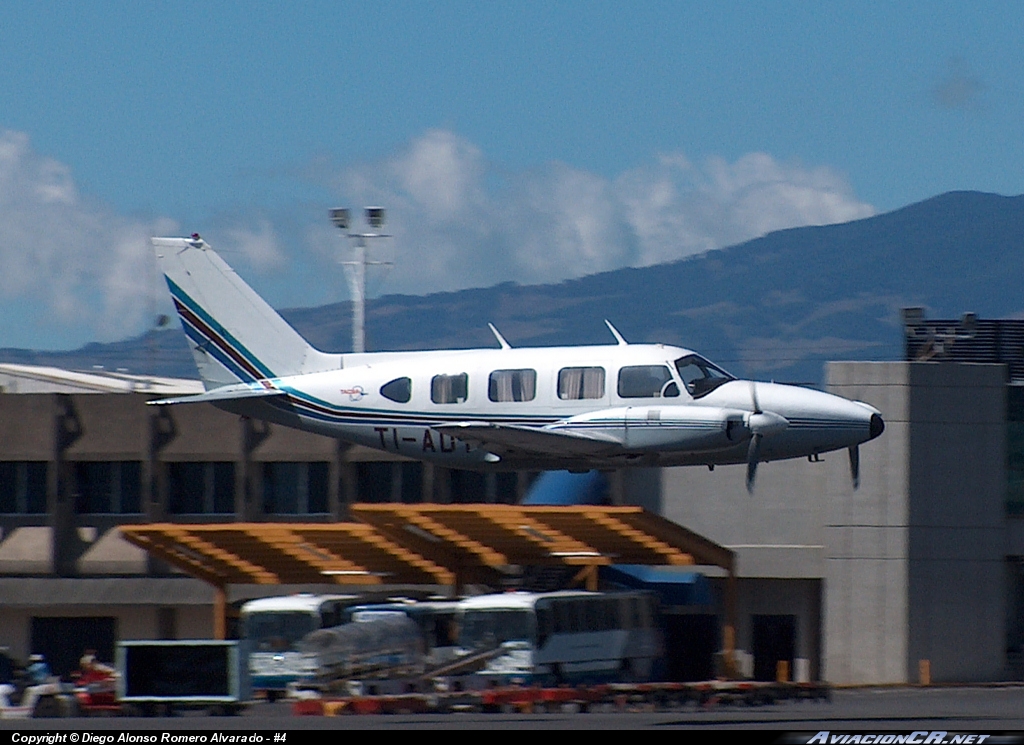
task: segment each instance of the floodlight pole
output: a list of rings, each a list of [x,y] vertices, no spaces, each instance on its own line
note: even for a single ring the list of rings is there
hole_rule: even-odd
[[[365,220],[373,232],[357,232],[345,233],[348,238],[354,240],[354,260],[342,262],[348,281],[353,304],[352,332],[353,336],[353,353],[365,353],[365,286],[366,268],[368,264],[388,266],[391,262],[366,261],[367,239],[392,237],[387,234],[376,232],[383,226],[385,218],[385,209],[380,207],[366,207],[364,211]],[[350,222],[348,208],[330,209],[330,217],[335,226],[344,231],[348,230]]]
[[[353,304],[352,330],[353,336],[353,353],[365,353],[365,276],[366,242],[364,236],[359,236],[356,241],[354,261],[345,263],[345,270],[348,281]]]

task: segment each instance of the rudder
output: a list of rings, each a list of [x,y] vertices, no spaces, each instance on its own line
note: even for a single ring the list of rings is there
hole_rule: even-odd
[[[205,387],[209,389],[240,382],[249,383],[271,378],[339,368],[341,364],[341,356],[325,354],[313,348],[268,304],[250,287],[198,235],[191,238],[153,238],[152,243]]]

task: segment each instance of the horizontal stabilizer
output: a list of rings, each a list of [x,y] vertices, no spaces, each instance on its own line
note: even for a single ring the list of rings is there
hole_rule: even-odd
[[[283,390],[274,388],[257,388],[245,386],[225,386],[200,394],[181,397],[152,400],[147,402],[150,405],[169,405],[191,403],[214,403],[220,401],[287,396],[287,392]]]
[[[466,442],[475,443],[487,450],[499,454],[506,452],[522,452],[548,456],[584,457],[608,455],[623,449],[621,443],[609,437],[558,430],[541,429],[518,425],[471,421],[449,424],[435,425],[433,429]]]

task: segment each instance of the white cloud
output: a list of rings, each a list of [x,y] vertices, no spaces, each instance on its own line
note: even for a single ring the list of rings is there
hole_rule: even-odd
[[[34,152],[25,133],[0,130],[0,267],[0,301],[19,301],[39,307],[49,318],[33,318],[34,325],[43,328],[64,325],[89,328],[94,338],[115,339],[138,331],[155,302],[159,288],[148,243],[149,236],[176,228],[171,220],[140,221],[118,216],[107,208],[79,196],[68,166]]]
[[[331,181],[343,204],[387,206],[393,240],[372,249],[372,257],[395,262],[384,280],[371,273],[370,291],[420,293],[489,285],[510,279],[522,283],[549,282],[622,267],[650,265],[737,243],[780,228],[841,222],[873,214],[873,207],[857,200],[845,178],[829,168],[780,162],[765,153],[751,153],[731,162],[715,157],[696,164],[680,153],[668,153],[612,179],[561,163],[512,174],[491,164],[478,147],[448,130],[429,130],[391,158],[340,170]],[[68,166],[33,151],[27,134],[0,129],[0,303],[11,326],[28,318],[42,340],[16,343],[49,347],[58,336],[66,343],[123,338],[144,329],[166,302],[166,293],[152,257],[148,237],[175,233],[179,228],[169,217],[146,220],[123,216],[79,193]],[[207,228],[215,245],[274,301],[284,305],[308,304],[326,299],[313,283],[343,285],[336,265],[343,242],[327,221],[307,223],[300,252],[280,240],[281,231],[296,235],[294,220],[268,220],[261,212],[235,212]]]
[[[281,267],[286,263],[286,258],[281,250],[273,227],[267,218],[259,218],[256,229],[241,226],[229,227],[219,235],[227,241],[223,243],[218,242],[218,249],[242,253],[256,270],[262,272]]]
[[[857,199],[844,176],[829,168],[781,162],[764,153],[749,153],[732,163],[714,156],[697,165],[680,153],[661,154],[653,162],[610,179],[560,163],[511,176],[490,165],[476,146],[448,131],[436,130],[426,133],[389,160],[352,167],[342,172],[336,182],[343,200],[356,204],[380,203],[388,207],[396,264],[384,290],[417,293],[482,285],[511,280],[527,283],[554,281],[627,266],[643,266],[672,260],[741,242],[782,228],[843,222],[872,215],[875,209]]]

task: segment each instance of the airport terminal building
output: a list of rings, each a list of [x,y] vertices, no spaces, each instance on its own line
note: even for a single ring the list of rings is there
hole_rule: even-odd
[[[923,361],[916,351],[903,362],[828,364],[827,390],[878,407],[887,423],[884,435],[861,447],[861,486],[854,491],[846,452],[761,466],[754,495],[746,493],[744,467],[637,469],[611,475],[610,502],[641,505],[734,552],[736,645],[746,672],[774,678],[774,660],[789,659],[794,677],[848,684],[1019,679],[1024,611],[1024,429],[1024,399],[1018,400],[1010,351],[955,360],[945,352]],[[528,490],[533,473],[483,474],[449,470],[222,412],[207,404],[177,407],[145,406],[153,397],[194,391],[197,382],[0,366],[0,626],[0,644],[22,659],[53,636],[78,639],[101,652],[117,639],[209,637],[215,591],[123,540],[116,526],[141,523],[332,522],[349,519],[349,506],[358,502],[517,503]],[[676,612],[725,617],[725,573],[710,566],[704,571],[717,589],[715,607],[676,608]],[[290,589],[232,585],[229,600]]]

